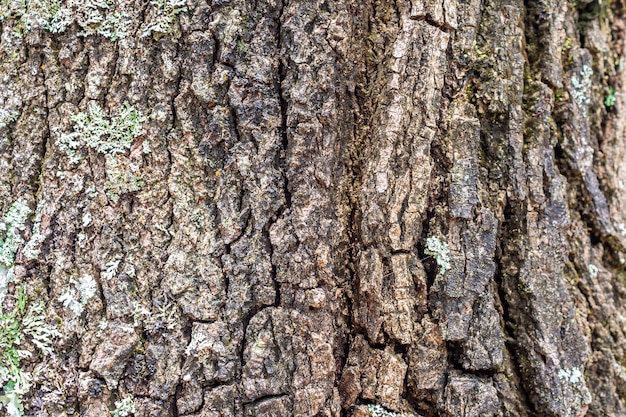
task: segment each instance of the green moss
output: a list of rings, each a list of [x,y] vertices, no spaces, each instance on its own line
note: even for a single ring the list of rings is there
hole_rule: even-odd
[[[558,87],[555,91],[555,101],[559,102],[563,101],[565,96],[565,92],[563,89],[559,88]]]
[[[518,286],[518,290],[521,296],[525,298],[532,294],[532,292],[529,286],[525,283],[519,283]]]
[[[567,38],[564,42],[562,49],[562,51],[565,55],[566,54],[572,49],[573,43],[571,39],[569,38]]]
[[[240,39],[237,40],[237,51],[241,53],[241,52],[245,51],[246,47],[246,45],[245,40],[244,40],[240,38]]]
[[[604,105],[608,108],[610,108],[614,106],[616,102],[616,98],[617,94],[614,88],[609,86],[607,95],[605,97],[604,101]]]
[[[469,81],[466,86],[465,90],[465,94],[468,101],[471,103],[475,104],[476,102],[476,96],[478,87],[476,83],[473,81]]]
[[[562,62],[564,62],[567,66],[571,66],[573,64],[574,58],[572,52],[571,52],[574,45],[572,40],[568,37],[564,42],[562,48],[561,47],[562,57]]]

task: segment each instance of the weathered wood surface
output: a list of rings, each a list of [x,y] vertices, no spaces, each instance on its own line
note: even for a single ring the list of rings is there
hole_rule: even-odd
[[[0,52],[0,142],[0,209],[3,214],[21,198],[33,212],[21,234],[36,256],[26,256],[20,244],[3,310],[14,309],[17,289],[24,285],[30,299],[44,300],[49,323],[56,323],[62,334],[50,355],[23,359],[22,366],[33,374],[33,386],[23,398],[26,416],[107,416],[119,400],[133,395],[136,417],[365,416],[379,403],[390,413],[409,416],[626,416],[626,198],[625,5],[620,1],[423,0],[403,1],[189,0],[169,33],[157,37],[147,31],[159,12],[152,3],[119,0],[100,12],[124,11],[128,17],[125,37],[112,41],[101,34],[84,35],[86,25],[77,20],[59,34],[37,25],[16,37],[20,16],[3,19]],[[72,161],[62,139],[78,129],[73,116],[98,104],[108,121],[116,118],[126,102],[146,118],[128,150],[108,155],[91,146],[78,147]],[[64,294],[86,276],[94,278],[98,291],[80,308],[62,302]],[[441,243],[442,254],[428,244]]]

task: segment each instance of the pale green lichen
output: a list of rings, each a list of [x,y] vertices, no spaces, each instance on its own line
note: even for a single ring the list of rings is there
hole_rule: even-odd
[[[74,132],[69,134],[61,134],[57,142],[57,145],[62,152],[66,154],[71,164],[77,164],[81,162],[83,158],[80,152],[83,147],[83,143],[81,139],[80,135],[76,134],[78,132]],[[61,172],[57,172],[57,175],[62,179],[65,174]],[[55,133],[58,133],[58,130],[54,129]]]
[[[566,381],[572,384],[577,384],[583,380],[583,374],[579,368],[575,367],[569,369],[560,369],[557,375],[561,380]]]
[[[13,265],[18,245],[24,242],[20,232],[24,230],[26,221],[31,212],[31,210],[24,199],[19,199],[13,203],[5,215],[2,223],[0,223],[0,236],[2,239],[0,242],[0,265],[9,268]]]
[[[109,262],[105,265],[105,269],[101,274],[104,279],[109,280],[113,279],[117,276],[118,268],[121,261],[120,259],[116,259],[114,260]]]
[[[143,181],[141,177],[135,174],[126,167],[119,158],[113,155],[106,155],[106,170],[107,180],[105,184],[105,191],[107,195],[116,204],[120,196],[124,194],[141,190],[143,186]]]
[[[153,332],[154,331],[160,328],[168,330],[174,329],[179,321],[178,312],[174,304],[168,302],[168,304],[161,306],[157,308],[157,312],[149,318],[151,322],[152,328]]]
[[[110,412],[113,417],[127,417],[135,413],[136,410],[135,407],[133,396],[130,394],[120,401],[116,401],[115,404],[116,408]]]
[[[435,258],[439,267],[439,274],[443,275],[447,270],[451,269],[450,258],[450,254],[447,243],[441,241],[438,237],[432,236],[427,239],[426,244],[425,254],[430,255]]]
[[[39,257],[41,250],[41,245],[45,239],[45,236],[40,232],[42,216],[44,210],[46,206],[46,200],[41,200],[38,205],[36,211],[36,215],[33,226],[32,231],[31,237],[22,250],[22,253],[26,259],[31,260],[37,259]]]
[[[99,35],[114,41],[125,37],[127,33],[128,17],[125,13],[115,10],[113,0],[68,0],[64,2],[60,0],[0,0],[0,22],[11,19],[14,36],[21,37],[32,30],[45,29],[55,34],[64,32],[69,26],[75,23],[82,29],[77,35],[81,36]]]
[[[67,28],[72,24],[73,20],[72,10],[67,7],[58,7],[50,17],[46,25],[46,29],[50,32],[55,34],[64,32]]]
[[[0,22],[7,20],[12,20],[12,34],[18,38],[23,36],[30,31],[37,29],[42,29],[47,27],[50,21],[60,8],[60,0],[0,0]]]
[[[17,111],[7,110],[0,108],[0,128],[2,128],[6,127],[10,124],[16,120],[17,120],[18,115]]]
[[[396,412],[389,411],[379,404],[369,404],[368,407],[368,411],[370,416],[373,417],[400,417],[399,414],[395,413]]]
[[[5,297],[8,285],[13,279],[13,269],[15,258],[19,245],[24,242],[21,233],[25,228],[26,221],[31,211],[25,200],[19,199],[13,203],[6,213],[0,226],[0,306]]]
[[[187,11],[186,0],[151,0],[150,4],[154,9],[154,19],[142,33],[142,37],[152,36],[157,37],[176,32],[175,31],[175,27],[176,17],[181,13]]]
[[[151,314],[150,310],[145,307],[137,301],[133,301],[132,305],[133,307],[133,324],[136,328],[142,325],[144,320],[148,318]]]
[[[69,309],[77,316],[81,315],[85,306],[90,298],[94,297],[97,291],[97,286],[94,278],[90,275],[85,275],[78,279],[80,280],[71,279],[68,287],[65,288],[58,300],[59,302],[63,303],[64,307]]]
[[[82,245],[85,240],[87,239],[87,235],[83,232],[79,232],[77,235],[77,243],[80,245]]]
[[[143,133],[143,123],[146,119],[140,112],[127,103],[112,117],[108,117],[97,103],[92,102],[87,113],[77,113],[71,117],[74,124],[72,132],[61,134],[57,142],[58,148],[66,154],[71,164],[80,163],[83,159],[82,150],[88,147],[105,156],[106,174],[107,180],[104,186],[107,196],[116,203],[122,194],[141,190],[143,183],[141,176],[135,172],[139,168],[130,165],[127,159],[123,157],[131,147],[133,141]]]
[[[106,319],[107,318],[103,318],[99,321],[98,325],[98,329],[101,331],[107,330],[109,323]]]
[[[572,76],[571,80],[572,90],[572,97],[582,111],[586,113],[586,107],[590,102],[590,91],[592,84],[592,80],[593,72],[592,68],[587,65],[583,65],[580,74]]]
[[[179,321],[178,311],[174,305],[170,303],[156,308],[156,312],[154,313],[138,301],[132,301],[133,326],[137,327],[141,327],[152,332],[171,330],[174,329]]]
[[[22,333],[25,335],[30,336],[30,341],[45,355],[49,354],[53,352],[52,344],[52,340],[61,336],[61,333],[57,330],[55,326],[47,324],[44,304],[39,301],[31,304],[28,314],[22,319]],[[27,352],[28,357],[32,356],[32,352]]]
[[[27,310],[28,300],[22,288],[17,292],[17,299],[15,307],[11,313],[0,313],[0,384],[3,388],[4,394],[0,396],[0,401],[9,417],[23,417],[23,407],[21,403],[21,397],[29,392],[31,385],[31,375],[20,367],[22,359],[34,357],[36,351],[32,350],[33,346],[44,355],[52,354],[52,341],[56,338],[61,336],[60,332],[53,326],[47,323],[44,305],[40,302],[31,303]],[[31,343],[24,344],[25,340]]]
[[[81,225],[84,227],[88,227],[92,222],[92,217],[91,212],[87,211],[83,214]]]
[[[114,42],[127,36],[128,17],[125,13],[117,11],[111,11],[114,2],[107,0],[81,0],[69,2],[74,5],[74,13],[82,18],[77,19],[77,22],[83,30],[77,34],[81,36],[100,35]]]
[[[595,265],[591,264],[589,264],[588,267],[588,272],[591,278],[593,279],[597,278],[599,271],[599,270]]]
[[[66,153],[70,159],[80,161],[80,157],[76,153],[81,147],[86,146],[102,154],[124,154],[129,150],[134,139],[140,136],[143,130],[142,124],[146,119],[139,111],[126,102],[117,114],[110,118],[106,116],[100,106],[95,102],[90,102],[88,113],[79,112],[71,117],[74,124],[74,131],[63,135],[59,140],[59,145]]]
[[[29,260],[33,260],[38,258],[41,252],[40,246],[46,238],[40,233],[40,223],[35,223],[33,227],[33,233],[30,239],[23,249],[22,252],[25,258]]]
[[[2,309],[2,302],[6,295],[8,283],[14,279],[13,269],[18,248],[24,241],[21,235],[31,211],[24,199],[18,199],[8,210],[0,224],[0,306],[0,384],[3,388],[4,394],[0,396],[0,402],[4,407],[7,414],[11,417],[23,417],[23,409],[20,398],[30,390],[30,375],[20,368],[20,360],[34,356],[34,352],[24,348],[23,341],[28,340],[29,346],[33,346],[45,355],[52,353],[52,340],[60,335],[55,327],[47,324],[44,306],[42,302],[35,302],[26,310],[28,300],[23,289],[18,290],[15,307],[11,312],[5,313]]]
[[[152,151],[152,149],[149,141],[148,140],[144,140],[142,143],[142,153],[145,154],[150,154]]]

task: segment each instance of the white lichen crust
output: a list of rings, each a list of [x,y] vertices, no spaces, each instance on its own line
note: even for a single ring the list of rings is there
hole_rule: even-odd
[[[426,248],[424,252],[425,254],[433,256],[436,260],[439,267],[439,274],[443,275],[447,270],[451,269],[450,258],[450,254],[447,243],[443,242],[437,237],[433,236],[428,238],[426,242]]]
[[[110,412],[113,417],[127,417],[132,415],[136,412],[135,407],[133,396],[129,394],[128,396],[119,401],[116,401],[115,404],[116,408]]]

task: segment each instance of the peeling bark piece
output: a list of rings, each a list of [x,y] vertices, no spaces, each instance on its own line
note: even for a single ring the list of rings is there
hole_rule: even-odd
[[[241,393],[235,385],[225,385],[210,389],[205,391],[203,411],[189,415],[193,417],[238,417],[242,415],[241,397]]]
[[[341,402],[342,408],[347,409],[357,402],[356,401],[362,390],[360,382],[360,373],[358,368],[354,367],[348,367],[344,369],[338,388],[341,398]]]
[[[462,159],[456,161],[450,172],[450,191],[449,195],[450,209],[452,215],[459,218],[470,218],[473,208],[478,201],[477,192],[478,168],[474,159]]]
[[[404,345],[410,344],[413,338],[413,324],[417,319],[417,314],[420,305],[426,305],[426,299],[419,300],[415,288],[417,283],[426,282],[425,271],[414,255],[404,254],[394,254],[388,259],[382,259],[378,250],[370,249],[361,253],[358,268],[359,281],[355,301],[354,319],[356,324],[366,329],[368,338],[377,343],[384,341],[384,334]]]
[[[173,395],[174,395],[181,375],[181,356],[182,350],[176,339],[172,338],[161,343],[148,343],[146,350],[146,360],[149,370],[154,370],[151,376],[149,386],[149,395],[153,398],[165,401]]]
[[[478,155],[480,136],[480,122],[477,117],[475,107],[466,102],[465,96],[453,101],[450,105],[448,120],[445,122],[447,126],[446,140],[448,144],[448,151],[452,157],[453,165],[450,171],[450,187],[448,199],[451,215],[458,218],[470,219],[473,215],[473,208],[478,202],[478,178],[479,174],[478,165],[479,160]]]
[[[539,330],[531,333],[517,331],[518,347],[524,361],[521,371],[529,390],[533,393],[530,398],[537,408],[558,416],[576,416],[584,414],[591,399],[586,383],[582,375],[589,353],[589,348],[576,320],[576,312],[569,294],[564,269],[565,256],[562,245],[562,227],[554,224],[547,219],[531,212],[527,218],[529,232],[524,246],[529,251],[518,254],[522,259],[518,275],[517,291],[521,299],[510,298],[517,304],[516,310],[525,305],[532,299],[532,309],[526,312],[511,310],[521,327],[531,326]]]
[[[356,407],[355,406],[352,412],[351,417],[371,417],[371,415],[368,410],[367,406],[363,405],[360,405]]]
[[[292,413],[292,400],[287,396],[281,396],[283,397],[265,399],[246,406],[244,416],[247,417],[281,417],[293,414]]]
[[[104,278],[107,274],[101,272],[101,280],[104,299],[106,300],[107,316],[113,319],[118,319],[127,316],[132,315],[132,299],[129,294],[134,286],[129,276],[123,273]]]
[[[539,55],[542,78],[559,89],[563,86],[563,70],[562,55],[564,51],[568,49],[564,44],[567,39],[567,35],[564,29],[564,23],[568,9],[568,2],[564,0],[552,0],[548,2],[540,2],[532,4],[528,9],[527,13],[531,16],[529,19],[528,32],[532,31],[532,35],[537,37],[537,42],[542,45]],[[587,1],[583,1],[581,4],[588,3]],[[569,42],[571,48],[571,39]]]
[[[407,386],[410,395],[425,409],[432,407],[440,401],[444,391],[447,363],[447,352],[445,342],[442,338],[440,328],[427,318],[423,318],[416,332],[421,336],[409,347],[408,356]]]
[[[444,64],[442,58],[445,54],[450,38],[449,34],[423,20],[413,20],[409,18],[409,4],[400,4],[397,33],[392,44],[386,47],[392,52],[387,64],[392,73],[382,81],[379,103],[372,118],[375,122],[375,127],[369,135],[373,135],[369,149],[371,155],[364,164],[362,193],[360,197],[363,214],[360,224],[361,236],[364,245],[389,242],[392,250],[410,250],[419,238],[422,230],[421,219],[427,209],[432,165],[429,155],[440,113],[432,111],[431,104],[439,102],[443,83]],[[442,11],[430,13],[443,16],[441,3],[432,2]],[[413,4],[418,14],[419,5]],[[425,84],[424,79],[432,80]]]
[[[183,384],[179,395],[176,401],[177,409],[180,415],[186,415],[199,411],[205,401],[204,398],[204,390],[196,379]]]
[[[133,401],[135,405],[135,412],[132,414],[136,417],[170,417],[170,412],[165,402],[160,400],[148,398],[135,398]]]
[[[332,398],[336,371],[332,346],[329,342],[328,332],[333,326],[331,318],[324,314],[318,314],[316,320],[312,320],[296,310],[270,307],[261,311],[251,319],[248,327],[243,358],[242,387],[244,398],[250,402],[263,397],[292,394],[294,416],[304,416],[317,413],[320,408]]]
[[[482,417],[498,415],[498,411],[500,407],[500,402],[497,391],[489,380],[471,376],[451,375],[446,386],[444,397],[443,411],[450,417]]]
[[[443,30],[456,29],[457,27],[457,0],[413,0],[411,3],[411,7],[409,15],[411,19],[417,20],[427,18]]]
[[[85,404],[84,408],[81,408],[82,415],[85,417],[101,417],[110,414],[110,411],[107,403],[98,401],[98,402],[89,403]]]
[[[98,347],[93,355],[93,359],[89,368],[104,378],[110,390],[117,388],[119,380],[122,376],[128,360],[132,354],[134,347],[139,341],[139,337],[131,326],[126,325],[122,323],[109,323],[110,330],[105,339]]]
[[[251,238],[246,237],[241,238],[230,246],[230,253],[222,256],[223,269],[228,282],[228,292],[226,306],[227,315],[233,320],[240,320],[253,309],[273,305],[277,296],[272,277],[272,265],[267,246],[266,237],[258,236]]]
[[[593,168],[593,162],[595,150],[592,143],[592,135],[589,114],[592,94],[593,60],[589,50],[582,48],[573,48],[571,52],[574,63],[571,79],[566,86],[574,102],[570,107],[572,114],[563,128],[564,137],[562,146],[568,158],[568,163],[582,178],[585,188],[582,190],[591,201],[594,215],[593,220],[598,230],[607,235],[616,235],[616,230],[611,221],[609,207],[596,173]]]
[[[264,310],[251,319],[246,337],[246,346],[244,352],[244,363],[242,379],[243,393],[246,399],[251,401],[264,396],[275,396],[287,394],[289,390],[289,385],[294,367],[294,354],[288,340],[279,330],[275,330],[273,326],[279,326],[281,323],[274,323],[273,316],[268,310]],[[291,323],[282,323],[283,326],[291,325]]]
[[[442,318],[441,328],[444,339],[451,341],[461,341],[467,338],[473,309],[477,297],[485,291],[495,272],[495,248],[498,223],[490,209],[484,208],[477,214],[475,219],[467,224],[463,221],[451,222],[449,235],[450,237],[451,269],[444,274],[438,274],[433,289],[439,293],[439,297],[433,300],[433,305],[436,309],[435,315]]]
[[[186,349],[187,358],[183,367],[183,380],[190,382],[196,369],[202,377],[204,383],[208,384],[229,382],[234,376],[238,368],[239,357],[237,352],[241,342],[241,331],[236,328],[232,328],[223,322],[219,321],[212,323],[193,323],[190,342]]]
[[[481,370],[498,369],[501,365],[503,361],[503,353],[504,347],[503,330],[501,326],[500,317],[494,305],[493,296],[490,291],[478,298],[475,305],[472,320],[469,327],[468,337],[463,344],[462,364],[465,369],[476,371]]]
[[[379,342],[383,339],[380,330],[384,320],[382,315],[383,307],[385,303],[382,292],[384,271],[383,269],[382,258],[378,251],[374,249],[370,249],[360,254],[358,266],[358,290],[355,295],[356,303],[354,314],[354,319],[356,324],[361,326],[366,330],[368,338],[375,342]]]
[[[390,265],[391,267],[391,276],[387,276],[385,280],[385,288],[383,291],[385,298],[383,306],[384,312],[384,321],[383,328],[389,337],[405,345],[411,344],[414,336],[414,327],[413,323],[417,320],[416,308],[418,304],[417,297],[415,290],[415,281],[419,282],[425,279],[425,274],[421,265],[413,255],[405,254],[391,255]]]
[[[614,395],[608,395],[600,396],[596,394],[592,394],[593,398],[589,408],[589,414],[612,413],[608,415],[622,415],[624,407],[622,403],[618,398],[622,398],[626,393],[626,373],[623,366],[615,361],[610,352],[606,351],[600,351],[591,355],[588,365],[587,371],[589,374],[590,386],[599,387],[601,392],[610,393]]]
[[[220,309],[224,302],[224,283],[223,272],[213,261],[201,260],[198,253],[191,253],[181,250],[172,250],[165,266],[167,277],[163,283],[163,289],[176,299],[184,314],[195,320],[216,320]],[[196,239],[183,239],[182,244],[195,245]]]
[[[360,389],[359,397],[379,403],[392,410],[401,410],[401,396],[403,392],[403,383],[407,369],[407,365],[399,354],[394,353],[390,345],[384,350],[372,349],[362,335],[357,335],[351,345],[348,360],[340,382],[342,403],[344,409],[354,404],[355,392]]]
[[[108,405],[107,405],[111,396],[111,393],[104,381],[94,376],[92,371],[87,372],[81,372],[79,376],[78,393],[79,398],[83,406],[81,408],[81,413],[87,417],[99,417],[109,412]]]

